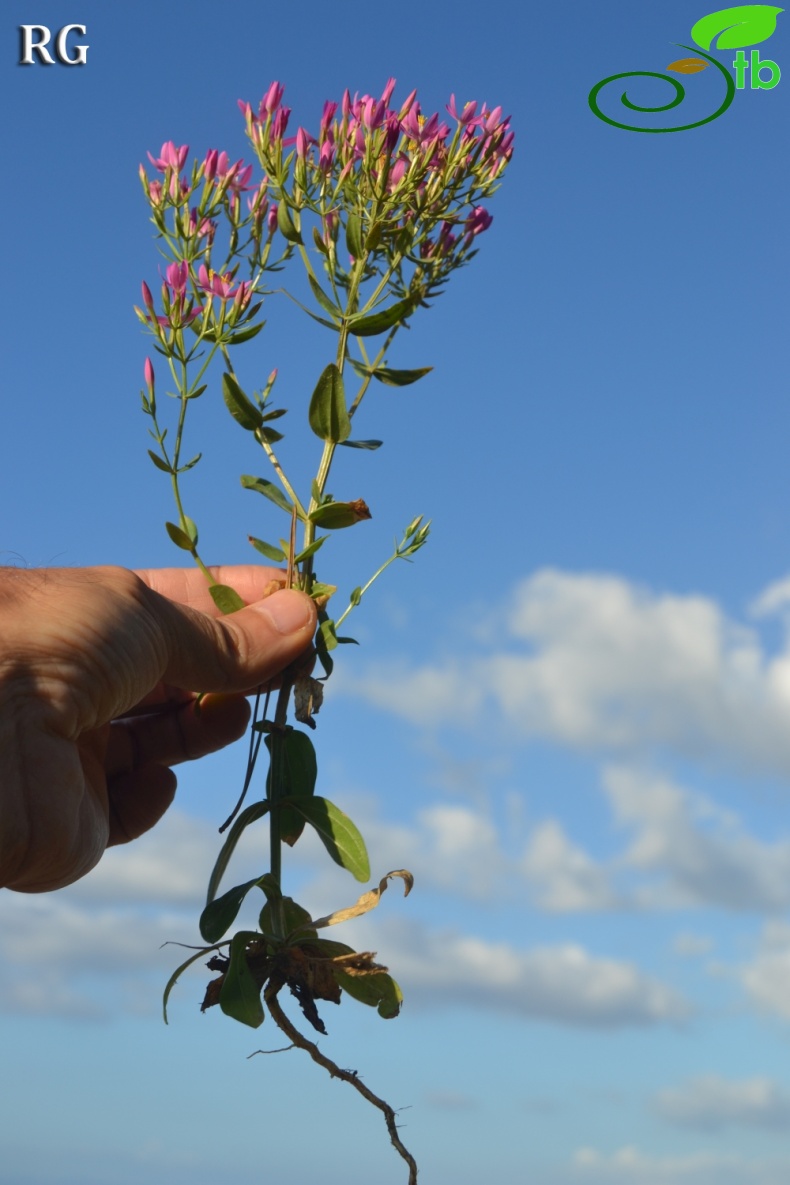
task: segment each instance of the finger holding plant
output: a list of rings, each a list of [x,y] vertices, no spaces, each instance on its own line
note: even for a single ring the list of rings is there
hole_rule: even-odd
[[[268,477],[244,473],[240,481],[284,515],[284,534],[274,543],[250,534],[249,541],[266,559],[287,566],[275,587],[299,587],[315,599],[320,617],[313,653],[284,672],[276,703],[256,701],[243,794],[222,830],[228,832],[212,874],[199,929],[205,944],[170,977],[164,1003],[182,970],[208,953],[217,978],[209,983],[203,1003],[255,1028],[262,1023],[266,1009],[295,1044],[383,1110],[392,1142],[409,1165],[409,1182],[416,1181],[417,1165],[398,1137],[394,1111],[348,1071],[342,1071],[290,1023],[277,998],[287,985],[313,1027],[325,1034],[315,1001],[340,1002],[343,991],[389,1018],[397,1016],[403,998],[399,986],[373,955],[321,937],[320,930],[374,909],[392,876],[402,878],[407,895],[413,879],[406,869],[389,873],[351,907],[315,919],[282,890],[282,845],[295,845],[307,824],[315,830],[331,858],[363,883],[371,876],[364,840],[351,820],[332,802],[317,794],[317,760],[310,734],[288,722],[292,691],[294,720],[312,730],[333,665],[332,650],[355,640],[337,632],[376,580],[395,559],[410,559],[426,542],[430,525],[419,515],[409,523],[390,555],[366,582],[354,587],[341,614],[331,617],[328,607],[338,588],[317,578],[314,558],[334,533],[372,518],[363,498],[335,499],[327,487],[338,447],[374,451],[382,441],[352,438],[354,418],[373,382],[400,388],[420,380],[432,367],[395,369],[387,361],[398,330],[442,291],[451,273],[470,262],[492,218],[482,203],[496,190],[513,152],[513,134],[500,109],[468,102],[459,109],[451,95],[448,124],[439,114],[424,116],[414,91],[399,108],[390,106],[396,82],[390,78],[380,98],[344,94],[340,103],[325,103],[316,135],[301,127],[287,138],[290,117],[281,83],[272,83],[257,108],[240,101],[248,136],[264,176],[253,182],[253,166],[214,148],[187,170],[188,147],[168,142],[150,161],[157,175],[139,172],[165,263],[157,299],[145,282],[137,314],[166,364],[177,410],[172,443],[160,414],[153,363],[146,359],[142,403],[156,448],[148,451],[155,466],[170,477],[178,519],[165,525],[172,542],[190,554],[209,582],[212,599],[226,613],[245,604],[234,590],[215,581],[198,551],[199,530],[185,510],[180,478],[199,463],[201,454],[182,460],[187,409],[206,392],[217,360],[224,366],[219,388],[231,416],[263,451],[270,466]],[[276,293],[283,293],[333,338],[326,363],[305,406],[309,428],[322,444],[315,475],[307,491],[298,491],[281,459],[285,408],[273,405],[276,368],[258,391],[244,392],[230,355],[261,333],[263,302]],[[269,867],[260,875],[219,895],[220,884],[243,831],[265,817],[269,825]],[[309,306],[284,288],[267,288],[274,274],[293,266],[298,258],[307,276]],[[259,890],[265,899],[256,930],[242,930],[225,939],[248,895]],[[244,807],[262,741],[270,757],[263,798]],[[314,656],[324,674],[313,676]],[[356,389],[347,396],[349,374]]]

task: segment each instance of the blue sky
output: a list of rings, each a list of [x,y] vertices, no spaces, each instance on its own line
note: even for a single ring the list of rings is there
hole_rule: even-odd
[[[790,642],[790,471],[787,464],[787,74],[774,90],[741,90],[721,119],[679,135],[633,135],[594,119],[586,95],[600,78],[633,69],[663,71],[707,10],[685,2],[478,6],[423,4],[417,14],[306,2],[291,12],[240,0],[233,6],[5,0],[0,25],[0,82],[7,162],[3,302],[5,390],[0,472],[3,564],[167,566],[181,562],[162,527],[172,513],[166,479],[150,465],[138,394],[148,345],[131,310],[159,265],[136,167],[164,142],[247,153],[237,98],[257,102],[272,79],[284,81],[295,124],[316,125],[324,99],[398,80],[397,98],[418,86],[424,111],[474,97],[511,113],[517,148],[478,256],[396,346],[391,365],[435,367],[419,385],[374,393],[363,410],[364,435],[385,440],[379,453],[349,454],[336,482],[371,505],[373,521],[337,539],[330,578],[346,591],[364,580],[414,514],[433,518],[432,539],[413,565],[397,565],[355,616],[360,648],[343,650],[316,736],[322,792],[349,812],[368,839],[374,876],[405,864],[417,878],[410,898],[388,893],[379,910],[336,936],[380,953],[405,990],[403,1014],[387,1024],[350,1000],[327,1015],[326,1051],[398,1107],[425,1182],[567,1185],[775,1185],[790,1175]],[[243,745],[179,770],[179,794],[169,817],[142,842],[113,852],[78,886],[43,897],[0,895],[0,1082],[4,1099],[2,1185],[130,1185],[141,1178],[206,1185],[222,1172],[260,1181],[403,1182],[379,1115],[296,1053],[246,1058],[283,1043],[269,1021],[257,1033],[197,1009],[205,976],[188,973],[173,995],[170,1027],[161,1025],[160,992],[179,954],[164,941],[192,942],[221,823],[236,798],[246,759]],[[212,388],[190,428],[204,457],[187,490],[209,562],[249,562],[248,533],[271,537],[280,527],[237,483],[258,462]],[[248,350],[250,386],[276,366],[289,407],[307,399],[325,363],[326,342],[298,313],[272,299],[266,329]],[[293,894],[318,912],[352,903],[358,886],[305,837],[286,865]],[[20,23],[87,24],[87,66],[17,66]],[[701,114],[719,103],[719,77],[688,75],[689,109]],[[790,70],[785,13],[760,53]],[[238,854],[239,881],[260,871],[254,837]],[[316,462],[306,433],[290,461],[305,477]]]

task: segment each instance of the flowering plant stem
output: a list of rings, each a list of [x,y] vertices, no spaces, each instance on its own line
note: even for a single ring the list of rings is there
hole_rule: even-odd
[[[207,578],[214,603],[225,614],[244,607],[238,592],[218,582],[199,552],[199,528],[185,510],[180,478],[200,462],[201,454],[181,463],[188,408],[207,390],[214,360],[222,360],[221,397],[234,420],[264,452],[276,480],[245,474],[240,481],[290,519],[289,539],[274,543],[248,536],[258,553],[287,568],[270,586],[300,588],[316,600],[319,621],[312,652],[284,671],[272,719],[268,719],[269,695],[256,697],[243,792],[220,832],[228,831],[210,879],[199,927],[205,946],[183,963],[166,984],[164,1006],[181,972],[207,953],[209,969],[220,974],[208,984],[202,1010],[215,1006],[239,1022],[258,1028],[267,1010],[279,1027],[329,1073],[348,1082],[383,1112],[392,1143],[409,1166],[409,1184],[416,1182],[417,1164],[399,1139],[393,1109],[299,1033],[282,1009],[278,994],[287,985],[310,1025],[325,1034],[316,1001],[340,1003],[343,992],[388,1018],[399,1015],[401,988],[374,956],[320,936],[324,928],[375,909],[391,878],[401,878],[407,895],[414,880],[405,868],[388,873],[353,905],[316,919],[283,891],[282,849],[297,842],[307,825],[313,828],[333,861],[364,883],[371,878],[367,850],[357,827],[334,803],[317,794],[317,760],[311,739],[337,646],[354,642],[337,631],[383,572],[397,559],[409,560],[426,542],[430,526],[420,515],[410,521],[391,554],[365,583],[352,589],[344,611],[331,617],[328,606],[338,589],[317,579],[314,558],[332,536],[373,517],[363,498],[336,499],[327,488],[339,446],[374,452],[382,441],[351,439],[352,423],[372,385],[406,388],[427,375],[432,368],[392,369],[385,363],[398,332],[476,253],[478,236],[491,225],[491,215],[479,202],[495,191],[512,154],[512,133],[499,108],[448,105],[454,131],[436,115],[424,117],[414,91],[398,109],[390,107],[395,82],[390,79],[380,99],[365,95],[325,104],[317,137],[302,129],[285,139],[290,110],[282,105],[283,86],[272,82],[256,111],[241,101],[247,133],[264,175],[253,184],[253,167],[214,148],[187,170],[188,147],[168,142],[150,160],[160,177],[140,176],[166,264],[158,305],[145,282],[137,315],[168,367],[179,405],[172,452],[158,414],[154,364],[147,358],[142,402],[158,451],[148,450],[155,467],[169,475],[179,521],[165,523],[172,543],[188,553]],[[274,425],[287,411],[272,404],[277,369],[259,391],[245,392],[231,356],[260,333],[262,299],[283,292],[314,321],[335,335],[334,360],[325,366],[307,403],[307,425],[323,446],[308,496],[300,496],[278,454],[283,435]],[[269,869],[219,895],[219,887],[242,832],[266,815],[269,826]],[[286,289],[264,291],[267,274],[290,267],[296,257],[303,267],[310,305]],[[265,897],[256,929],[229,933],[245,900],[259,890]],[[264,796],[244,808],[262,741],[269,753]],[[345,396],[349,373],[360,381],[352,398]],[[383,342],[368,356],[369,337]],[[312,674],[316,658],[324,674]]]

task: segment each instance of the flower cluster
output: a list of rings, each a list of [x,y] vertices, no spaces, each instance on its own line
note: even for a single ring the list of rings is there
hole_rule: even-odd
[[[249,103],[239,101],[249,137],[268,178],[269,188],[286,207],[288,218],[281,217],[280,228],[295,244],[300,241],[301,215],[309,210],[320,219],[316,245],[327,257],[327,270],[337,270],[336,244],[344,228],[352,270],[363,249],[369,274],[400,269],[406,260],[430,267],[431,288],[468,257],[477,236],[491,225],[491,216],[480,202],[494,191],[513,153],[513,133],[501,108],[469,101],[458,110],[454,94],[446,108],[455,128],[437,113],[425,117],[414,90],[399,108],[390,107],[396,80],[390,79],[380,97],[344,94],[340,103],[325,102],[317,135],[300,126],[292,137],[286,138],[291,110],[283,105],[284,87],[278,82],[272,83],[255,111]]]

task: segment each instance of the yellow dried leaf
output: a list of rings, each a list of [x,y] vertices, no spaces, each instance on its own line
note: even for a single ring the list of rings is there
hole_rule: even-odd
[[[689,74],[696,73],[708,67],[708,62],[698,58],[686,58],[675,61],[665,68],[674,72]]]
[[[344,921],[360,916],[374,909],[379,903],[382,893],[386,890],[389,880],[394,877],[400,877],[404,882],[404,896],[408,896],[413,886],[414,878],[408,870],[403,869],[391,871],[381,879],[378,889],[371,890],[361,895],[353,906],[335,912],[310,923],[313,928],[319,928],[337,924]]]

